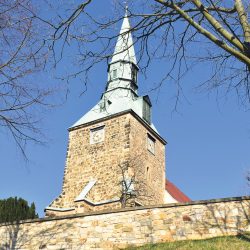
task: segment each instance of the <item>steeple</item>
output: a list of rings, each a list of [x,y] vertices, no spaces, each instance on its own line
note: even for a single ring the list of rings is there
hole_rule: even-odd
[[[108,66],[108,77],[106,87],[100,101],[86,114],[71,127],[75,127],[104,118],[127,111],[132,111],[135,113],[156,131],[156,130],[151,120],[151,103],[148,96],[144,96],[140,97],[138,94],[138,89],[137,76],[139,68],[138,69],[131,29],[132,31],[129,21],[127,9],[124,17],[121,28],[111,60]]]
[[[45,209],[47,216],[55,216],[107,209],[116,209],[122,206],[121,202],[124,196],[132,196],[127,205],[144,205],[163,204],[165,192],[165,141],[159,134],[152,123],[151,116],[151,103],[148,96],[138,96],[137,75],[138,70],[133,43],[130,24],[126,12],[113,54],[108,67],[108,78],[105,90],[98,103],[75,123],[69,130],[69,140],[62,193]],[[137,195],[136,190],[143,190],[147,197]],[[136,182],[132,182],[135,173],[143,173],[136,176]]]
[[[128,91],[123,91],[125,95],[131,95],[137,96],[137,88],[138,90],[137,81],[137,77],[138,69],[135,52],[134,45],[131,32],[131,28],[126,9],[126,11],[121,28],[116,44],[112,58],[109,64],[108,71],[108,81],[106,89],[106,92],[119,90],[119,94],[121,94],[121,89],[126,90]]]

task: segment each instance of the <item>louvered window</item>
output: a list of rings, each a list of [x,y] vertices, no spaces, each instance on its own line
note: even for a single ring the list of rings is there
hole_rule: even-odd
[[[117,69],[114,69],[113,72],[113,79],[117,78]]]
[[[137,81],[137,72],[135,68],[133,66],[132,71],[132,79],[135,84]]]
[[[147,123],[151,124],[151,108],[149,104],[144,100],[143,103],[143,118]]]

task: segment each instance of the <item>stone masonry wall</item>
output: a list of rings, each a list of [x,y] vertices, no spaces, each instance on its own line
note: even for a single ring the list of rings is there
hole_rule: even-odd
[[[250,197],[238,197],[225,199],[194,202],[183,204],[173,204],[133,208],[127,208],[123,210],[110,211],[103,211],[60,217],[39,219],[31,221],[24,221],[19,224],[13,225],[0,225],[0,249],[13,249],[24,250],[47,249],[55,250],[72,249],[76,250],[93,249],[105,250],[110,249],[122,249],[132,245],[138,246],[143,244],[156,243],[179,240],[196,239],[201,239],[225,235],[236,235],[250,230],[249,219],[250,221]]]
[[[129,148],[129,133],[130,129],[129,124],[129,115],[124,115],[124,116],[111,119],[74,130],[69,132],[69,144],[67,154],[66,163],[62,193],[51,205],[52,207],[65,208],[72,207],[74,208],[83,207],[81,212],[91,210],[91,205],[73,202],[92,178],[98,180],[88,195],[88,199],[94,202],[111,199],[118,196],[120,186],[118,185],[119,175],[117,167],[120,162],[125,159],[128,154]],[[105,138],[103,142],[94,144],[90,144],[90,130],[101,126],[105,126]],[[117,207],[116,203],[112,206]],[[110,208],[108,204],[106,208]]]
[[[133,166],[134,164],[135,177],[139,178],[138,179],[137,184],[136,191],[140,190],[139,191],[137,199],[144,205],[157,204],[164,204],[165,178],[165,145],[151,133],[135,118],[131,116],[130,124],[131,122],[130,145],[130,161]],[[148,150],[148,135],[155,139],[155,150],[154,154]]]
[[[62,192],[50,205],[51,208],[72,209],[68,211],[64,211],[46,210],[46,216],[55,216],[107,209],[116,209],[121,207],[121,202],[119,201],[96,205],[91,204],[86,201],[75,201],[83,189],[93,178],[97,181],[85,198],[94,203],[115,199],[120,200],[122,187],[121,182],[123,180],[121,167],[129,164],[131,168],[128,175],[135,176],[132,172],[136,171],[136,180],[137,186],[135,186],[136,191],[141,191],[136,200],[144,204],[162,204],[165,179],[165,148],[163,143],[156,138],[156,150],[155,156],[147,150],[147,141],[148,129],[130,113],[126,113],[121,115],[71,130],[69,133],[69,143],[67,153]],[[104,125],[105,134],[104,141],[94,144],[90,144],[90,131]]]

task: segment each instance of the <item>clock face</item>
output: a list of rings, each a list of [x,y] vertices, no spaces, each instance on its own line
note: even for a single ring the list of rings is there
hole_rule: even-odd
[[[103,133],[98,132],[100,131],[95,131],[93,134],[93,141],[97,143],[97,142],[101,141],[102,137],[103,137]]]
[[[90,143],[93,144],[98,143],[104,141],[104,127],[102,126],[103,127],[96,128],[90,131]]]
[[[154,145],[153,141],[149,140],[148,144],[149,142],[148,146],[151,152],[152,150],[153,152],[154,146]]]

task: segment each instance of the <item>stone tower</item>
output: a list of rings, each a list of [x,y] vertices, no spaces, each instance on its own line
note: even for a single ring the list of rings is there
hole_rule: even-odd
[[[45,210],[47,216],[54,216],[98,210],[119,208],[123,206],[158,204],[164,203],[165,181],[165,141],[159,134],[152,123],[151,114],[151,103],[148,96],[139,96],[137,79],[138,69],[128,17],[125,15],[112,59],[108,67],[108,78],[106,88],[99,102],[69,129],[69,138],[62,192]]]

